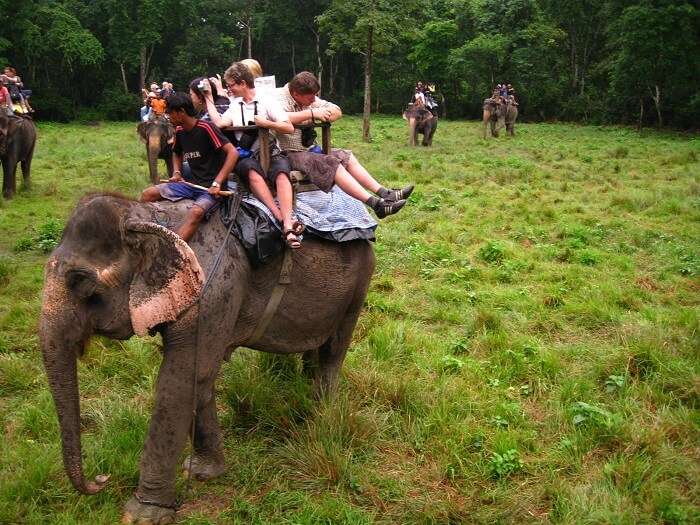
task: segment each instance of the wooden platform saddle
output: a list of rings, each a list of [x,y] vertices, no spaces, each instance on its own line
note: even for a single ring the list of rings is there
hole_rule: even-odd
[[[246,344],[253,345],[261,338],[277,310],[286,290],[287,285],[291,283],[291,276],[293,268],[292,249],[286,247],[277,283],[272,291],[264,310],[252,335]],[[237,126],[224,129],[232,131],[241,131],[258,130],[260,142],[260,163],[264,170],[269,169],[270,161],[270,134],[268,129],[255,126]],[[319,188],[311,182],[305,173],[294,170],[290,173],[293,188],[294,202],[298,193],[318,190]],[[326,122],[320,122],[306,125],[295,125],[295,129],[300,129],[320,127],[322,131],[322,153],[329,154],[331,146],[331,124]]]
[[[264,170],[268,170],[270,163],[270,144],[271,139],[269,129],[255,126],[230,126],[222,129],[229,131],[246,131],[257,130],[260,142],[260,163]],[[295,129],[321,128],[321,134],[322,142],[321,147],[324,154],[328,154],[331,149],[331,124],[328,122],[315,122],[311,124],[294,125]],[[318,190],[319,188],[311,183],[307,175],[301,171],[293,170],[289,173],[295,195],[299,193]],[[272,190],[274,194],[274,188]]]

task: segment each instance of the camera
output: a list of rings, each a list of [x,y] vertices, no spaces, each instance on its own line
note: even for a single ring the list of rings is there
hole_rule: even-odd
[[[202,81],[201,79],[197,85],[197,88],[204,92],[206,92],[210,91],[210,87],[209,82],[203,79]]]
[[[313,145],[317,137],[317,134],[315,129],[311,127],[307,128],[303,128],[301,131],[301,140],[302,144],[306,149]]]

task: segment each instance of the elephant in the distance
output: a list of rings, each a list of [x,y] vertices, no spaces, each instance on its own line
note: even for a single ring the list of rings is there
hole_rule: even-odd
[[[409,145],[413,146],[417,146],[417,134],[423,134],[422,146],[431,146],[434,134],[437,127],[438,117],[424,106],[420,104],[410,104],[403,113],[403,118],[408,121],[409,127]]]
[[[173,169],[172,158],[172,147],[171,142],[174,136],[174,129],[171,123],[166,118],[155,118],[138,124],[137,131],[142,140],[146,143],[146,148],[150,178],[153,184],[159,184],[158,165],[158,158],[165,160],[167,169],[168,177],[172,176]]]
[[[492,97],[484,100],[483,109],[483,137],[487,138],[487,126],[490,126],[491,135],[498,138],[500,129],[505,126],[507,134],[514,136],[514,127],[518,114],[517,106],[511,102],[506,103],[499,97]]]
[[[16,175],[17,165],[21,164],[23,179],[23,188],[28,189],[31,183],[30,169],[37,136],[35,124],[31,119],[17,116],[9,116],[4,112],[0,112],[0,157],[3,169],[3,197],[9,199],[14,196],[16,189]]]
[[[220,475],[225,469],[222,440],[216,409],[214,383],[222,362],[238,345],[279,354],[302,353],[305,367],[312,375],[318,394],[333,391],[367,292],[375,262],[372,245],[364,240],[336,243],[311,237],[304,240],[304,249],[291,253],[293,264],[290,272],[283,252],[270,262],[258,267],[251,266],[241,243],[233,236],[227,237],[226,228],[217,216],[201,225],[188,245],[171,230],[178,229],[191,203],[142,203],[112,195],[84,196],[69,219],[59,246],[53,251],[46,265],[39,335],[45,368],[59,419],[65,471],[76,490],[90,495],[102,490],[108,476],[97,476],[93,482],[85,480],[81,455],[80,406],[76,365],[92,334],[125,341],[134,334],[161,333],[164,347],[149,430],[142,454],[138,488],[125,507],[124,522],[168,523],[175,517],[176,479],[179,458],[191,433],[194,373],[197,369],[197,402],[191,474],[202,481]],[[289,280],[276,311],[264,330],[257,326],[283,274]],[[214,267],[221,245],[227,241],[222,258]]]

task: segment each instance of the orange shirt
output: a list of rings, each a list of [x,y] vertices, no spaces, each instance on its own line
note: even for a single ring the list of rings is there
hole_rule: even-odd
[[[164,114],[166,109],[166,101],[163,99],[155,99],[151,101],[151,107],[154,115],[158,115],[159,116]]]

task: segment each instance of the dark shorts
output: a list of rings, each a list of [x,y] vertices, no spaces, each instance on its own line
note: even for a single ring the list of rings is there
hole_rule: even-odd
[[[194,201],[194,204],[203,209],[205,212],[212,208],[217,202],[216,198],[211,195],[205,190],[192,187],[182,182],[167,183],[156,185],[162,198],[172,201],[178,201],[182,199],[189,199]]]
[[[258,159],[251,157],[243,159],[239,159],[236,164],[235,171],[240,178],[247,181],[249,172],[252,170],[261,175],[270,185],[274,186],[278,174],[283,173],[289,178],[291,167],[288,158],[284,155],[275,155],[271,157],[269,170],[265,173]]]
[[[287,152],[292,169],[300,171],[304,173],[314,185],[324,192],[329,192],[334,184],[334,180],[339,164],[347,168],[352,152],[349,150],[337,149],[332,149],[328,155],[324,154],[301,151]]]

